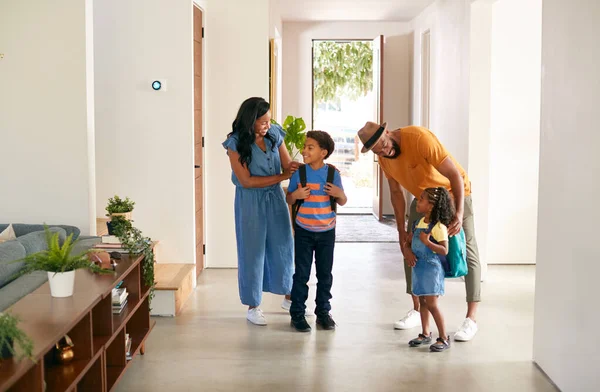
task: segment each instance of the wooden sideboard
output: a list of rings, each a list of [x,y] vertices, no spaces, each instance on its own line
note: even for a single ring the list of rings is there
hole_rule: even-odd
[[[132,338],[131,353],[132,359],[139,353],[144,354],[144,344],[155,323],[150,320],[149,288],[144,284],[141,265],[144,256],[134,257],[124,256],[117,266],[115,274],[97,275],[85,270],[76,270],[74,296],[65,298],[53,298],[50,294],[49,283],[45,284],[16,303],[7,311],[21,318],[19,326],[34,342],[35,363],[28,359],[13,359],[0,360],[0,391],[52,392],[56,391],[103,392],[112,390],[132,362],[126,358],[126,333]],[[66,334],[73,340],[75,356],[73,361],[67,364],[59,364],[54,358],[54,347]],[[112,290],[121,280],[129,293],[127,305],[120,314],[114,315],[112,309]]]

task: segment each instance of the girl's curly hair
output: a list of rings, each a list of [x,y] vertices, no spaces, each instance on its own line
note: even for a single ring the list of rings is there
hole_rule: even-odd
[[[443,187],[439,187],[435,188],[427,188],[425,191],[429,201],[434,205],[430,216],[432,222],[440,222],[446,226],[450,224],[454,218],[455,214],[455,208],[450,193]]]

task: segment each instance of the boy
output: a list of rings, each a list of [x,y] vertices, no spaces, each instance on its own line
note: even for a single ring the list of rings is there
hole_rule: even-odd
[[[286,199],[287,203],[293,205],[295,245],[295,270],[291,295],[292,304],[290,308],[291,326],[300,332],[308,332],[312,329],[305,319],[306,301],[308,297],[308,282],[314,253],[317,276],[316,313],[317,324],[326,330],[335,329],[336,324],[329,313],[331,309],[330,301],[333,277],[332,272],[335,238],[336,211],[335,204],[344,205],[348,200],[343,190],[340,173],[332,166],[323,162],[333,153],[335,145],[329,134],[322,131],[308,131],[302,154],[305,165],[299,168],[291,177]]]

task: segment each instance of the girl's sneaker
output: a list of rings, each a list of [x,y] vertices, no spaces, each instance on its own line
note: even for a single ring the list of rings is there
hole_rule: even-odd
[[[429,336],[427,336],[423,334],[419,334],[418,337],[409,341],[409,346],[412,347],[419,347],[419,346],[431,343],[432,339],[432,335],[430,332]]]
[[[435,343],[429,347],[432,352],[441,352],[446,350],[450,348],[451,345],[449,336],[447,336],[446,339],[442,338],[437,338]]]

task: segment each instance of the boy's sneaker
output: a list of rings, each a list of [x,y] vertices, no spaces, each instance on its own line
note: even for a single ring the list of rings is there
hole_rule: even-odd
[[[281,305],[281,308],[288,311],[288,313],[290,309],[292,304],[292,301],[285,298],[284,299]]]
[[[423,334],[419,334],[418,337],[409,341],[409,346],[412,347],[418,347],[422,345],[429,344],[431,343],[432,339],[432,335],[430,332],[429,336],[427,336]]]
[[[299,332],[308,332],[312,331],[310,326],[307,322],[304,316],[298,316],[296,317],[292,317],[291,322],[291,326],[294,328]]]
[[[415,327],[421,326],[421,322],[420,313],[413,309],[407,313],[405,317],[394,323],[394,329],[402,330],[411,329]]]
[[[262,326],[267,325],[266,319],[263,314],[261,309],[259,308],[253,308],[248,310],[247,316],[247,320],[251,322],[252,324]]]
[[[463,342],[470,341],[474,337],[478,330],[478,327],[475,321],[471,320],[470,318],[466,318],[454,336],[454,340]]]
[[[441,352],[446,350],[450,348],[450,338],[448,335],[445,339],[443,338],[438,338],[436,339],[436,343],[430,346],[430,351],[435,352]]]
[[[317,318],[316,323],[321,326],[324,330],[333,330],[336,328],[336,324],[329,313],[322,315],[317,315]]]

